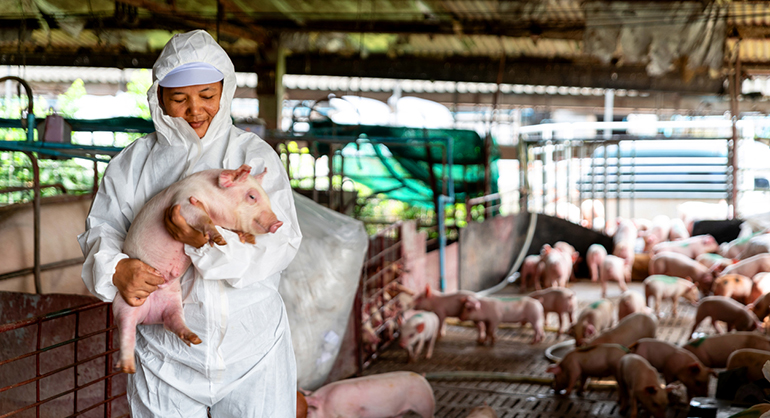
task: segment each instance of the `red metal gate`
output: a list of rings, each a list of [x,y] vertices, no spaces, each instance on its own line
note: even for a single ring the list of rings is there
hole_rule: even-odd
[[[96,302],[0,326],[0,417],[128,417],[128,408],[126,400],[126,375],[113,370],[114,363],[112,354],[118,351],[116,327],[112,322],[111,303]]]

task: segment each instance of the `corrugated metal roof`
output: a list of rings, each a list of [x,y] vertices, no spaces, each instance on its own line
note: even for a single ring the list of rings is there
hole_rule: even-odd
[[[590,6],[596,15],[592,24],[607,26],[619,24],[608,8],[602,9],[604,2],[573,0],[515,1],[485,0],[398,0],[365,2],[348,0],[293,0],[249,2],[234,0],[243,11],[228,10],[230,19],[295,22],[293,42],[289,43],[290,53],[313,52],[348,54],[389,52],[398,55],[492,57],[500,56],[574,60],[588,57],[580,31],[586,23],[586,8]],[[0,16],[22,16],[40,18],[40,11],[45,11],[59,21],[62,29],[32,31],[30,40],[23,43],[21,50],[72,53],[84,49],[95,55],[100,51],[115,53],[130,52],[157,53],[172,32],[161,30],[137,29],[87,29],[77,32],[78,23],[94,16],[112,16],[115,12],[115,0],[59,0],[55,2],[6,2]],[[302,28],[302,21],[355,21],[364,29],[369,23],[378,21],[433,25],[441,23],[444,33],[448,26],[455,29],[455,34],[402,33],[398,34],[314,32],[305,32]],[[770,1],[732,1],[725,4],[728,24],[756,28],[759,33],[770,25]],[[677,2],[635,2],[612,2],[614,13],[626,7],[631,15],[635,8],[647,8],[637,24],[641,25],[651,19],[660,24],[670,18],[668,10],[686,10],[705,7],[701,1]],[[758,36],[742,40],[740,48],[741,59],[746,62],[765,64],[770,69],[770,41]],[[177,10],[188,15],[211,19],[216,16],[216,2],[205,0],[174,0]],[[222,45],[229,53],[244,55],[254,54],[259,46],[254,40],[222,37]],[[0,30],[0,46],[7,51],[17,50],[17,28]],[[486,21],[491,31],[515,28],[533,36],[505,36],[478,34]],[[145,4],[170,7],[165,0],[145,0]],[[463,33],[463,23],[470,27],[477,23],[475,33]],[[728,39],[725,43],[726,52],[734,46],[736,39]],[[151,13],[141,7],[136,10],[140,16],[149,17]],[[539,30],[547,31],[548,35],[539,36]],[[155,14],[156,19],[163,19],[163,14]],[[651,4],[661,10],[649,10]]]

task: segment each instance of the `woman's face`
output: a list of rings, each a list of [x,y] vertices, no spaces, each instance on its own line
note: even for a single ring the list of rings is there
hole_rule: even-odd
[[[222,91],[222,82],[215,82],[215,83],[182,87],[165,88],[161,87],[161,102],[164,109],[169,116],[184,118],[196,132],[200,138],[204,137],[212,120],[219,110]]]

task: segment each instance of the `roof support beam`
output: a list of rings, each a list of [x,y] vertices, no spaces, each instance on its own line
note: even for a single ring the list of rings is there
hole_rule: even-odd
[[[216,32],[217,28],[217,22],[197,16],[185,13],[174,8],[151,0],[120,0],[126,4],[145,9],[155,14],[161,15],[165,17],[172,17],[176,19],[182,19],[210,31]],[[219,26],[219,32],[233,37],[249,39],[258,42],[264,41],[264,33],[252,31],[251,28],[246,29],[223,21]]]
[[[663,91],[697,93],[723,93],[723,79],[710,79],[707,75],[695,75],[687,84],[678,74],[674,73],[658,77],[649,77],[643,65],[627,65],[620,67],[611,67],[592,62],[577,62],[545,60],[520,59],[507,62],[503,71],[502,84],[525,84],[549,86],[565,86],[621,89],[647,91]],[[493,57],[407,57],[399,57],[392,59],[384,55],[371,55],[365,59],[326,55],[297,54],[287,58],[287,74],[327,75],[334,76],[353,76],[364,73],[367,77],[403,79],[413,79],[497,83],[500,60]]]
[[[662,91],[704,94],[724,94],[723,79],[710,79],[707,75],[695,75],[687,84],[676,72],[659,77],[647,76],[644,66],[607,67],[596,63],[518,59],[506,62],[501,81],[505,84],[606,88],[646,91]],[[286,57],[286,74],[326,75],[331,76],[352,76],[363,75],[376,78],[411,79],[496,83],[498,79],[499,59],[483,57],[451,57],[441,58],[419,57],[402,57],[390,58],[384,55],[371,55],[365,59],[331,55],[295,54]],[[56,53],[28,51],[23,58],[26,65],[110,67],[115,68],[151,68],[158,56],[154,54],[135,54],[123,51],[75,51]],[[232,59],[237,72],[255,72],[255,55],[233,55]],[[0,49],[0,65],[21,65],[22,57],[15,48]]]

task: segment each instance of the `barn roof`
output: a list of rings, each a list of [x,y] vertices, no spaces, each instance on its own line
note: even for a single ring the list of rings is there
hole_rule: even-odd
[[[286,73],[347,77],[356,76],[497,83],[712,93],[724,91],[724,79],[732,71],[737,55],[746,74],[765,74],[770,67],[770,1],[660,1],[494,0],[391,0],[387,1],[335,0],[278,0],[256,1],[230,0],[46,0],[24,1],[0,0],[0,65],[95,66],[122,68],[148,68],[172,33],[198,28],[208,29],[231,55],[238,71],[252,72],[272,63],[277,44],[287,53]]]

